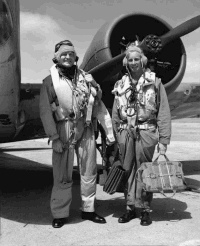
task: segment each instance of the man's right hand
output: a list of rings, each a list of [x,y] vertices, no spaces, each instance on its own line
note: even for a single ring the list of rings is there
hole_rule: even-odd
[[[63,151],[63,144],[61,140],[60,139],[56,139],[52,141],[52,147],[55,152],[62,153]]]

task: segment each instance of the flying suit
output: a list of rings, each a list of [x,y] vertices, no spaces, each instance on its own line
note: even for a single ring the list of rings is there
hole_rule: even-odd
[[[97,174],[96,155],[96,146],[94,132],[94,127],[92,122],[95,112],[98,112],[98,107],[100,107],[100,115],[106,115],[107,123],[109,116],[103,104],[100,99],[101,95],[101,90],[99,86],[96,92],[95,100],[91,100],[91,92],[92,90],[84,78],[84,72],[78,69],[77,68],[76,78],[74,81],[60,74],[59,69],[55,65],[50,70],[51,74],[43,80],[40,96],[40,115],[46,133],[50,140],[60,139],[64,145],[64,149],[62,153],[59,153],[53,150],[52,161],[54,182],[50,201],[51,211],[54,218],[64,218],[69,216],[69,211],[72,198],[72,177],[74,158],[74,149],[77,155],[77,160],[80,172],[81,180],[82,211],[87,212],[94,212],[94,206],[96,191],[96,178]],[[107,132],[110,138],[115,138],[112,135],[112,129],[108,128]],[[104,124],[105,127],[109,124]],[[93,107],[91,111],[91,106]]]
[[[125,196],[127,205],[127,209],[131,209],[137,207],[149,210],[153,195],[152,193],[142,190],[141,182],[137,182],[135,175],[137,170],[143,162],[151,162],[154,154],[155,148],[158,142],[165,144],[169,144],[171,135],[171,119],[170,110],[166,93],[164,87],[159,79],[154,76],[156,74],[147,69],[135,86],[132,85],[128,74],[124,75],[121,80],[117,81],[112,92],[115,94],[115,98],[112,111],[112,119],[114,131],[116,135],[121,157],[123,161],[123,167],[127,172],[128,180],[125,192]]]

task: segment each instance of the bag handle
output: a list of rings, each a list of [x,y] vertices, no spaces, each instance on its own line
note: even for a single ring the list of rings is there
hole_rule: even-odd
[[[153,162],[154,163],[156,163],[161,155],[160,153],[158,155]],[[167,157],[165,154],[161,156],[164,156],[165,160],[168,161],[169,161],[168,157]]]

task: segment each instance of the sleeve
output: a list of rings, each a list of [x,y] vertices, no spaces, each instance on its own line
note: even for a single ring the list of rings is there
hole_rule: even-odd
[[[112,121],[113,127],[115,134],[116,135],[117,135],[119,124],[120,126],[120,119],[117,106],[117,101],[115,98],[114,101],[112,111]]]
[[[102,96],[102,91],[100,86],[94,79],[93,77],[93,82],[91,84],[96,90],[97,94],[97,96],[96,94],[97,99],[101,100]]]
[[[157,121],[159,136],[159,142],[163,144],[168,144],[170,143],[171,135],[171,116],[170,109],[166,92],[164,87],[162,83],[159,84],[159,89],[158,91],[160,100],[159,104],[159,108],[157,117]]]
[[[50,102],[51,101],[50,96],[48,92],[47,85],[46,83],[43,83],[40,92],[40,99],[39,103],[40,113],[40,117],[42,121],[45,132],[49,138],[49,140],[54,140],[59,138],[56,127],[56,124],[54,120],[51,107]]]

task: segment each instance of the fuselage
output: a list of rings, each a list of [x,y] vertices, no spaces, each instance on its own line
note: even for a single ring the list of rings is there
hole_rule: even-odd
[[[20,61],[20,54],[19,21],[19,0],[0,0],[0,142],[4,142],[9,141],[17,134],[20,123],[19,121],[20,113],[19,105],[20,95],[21,68]]]

